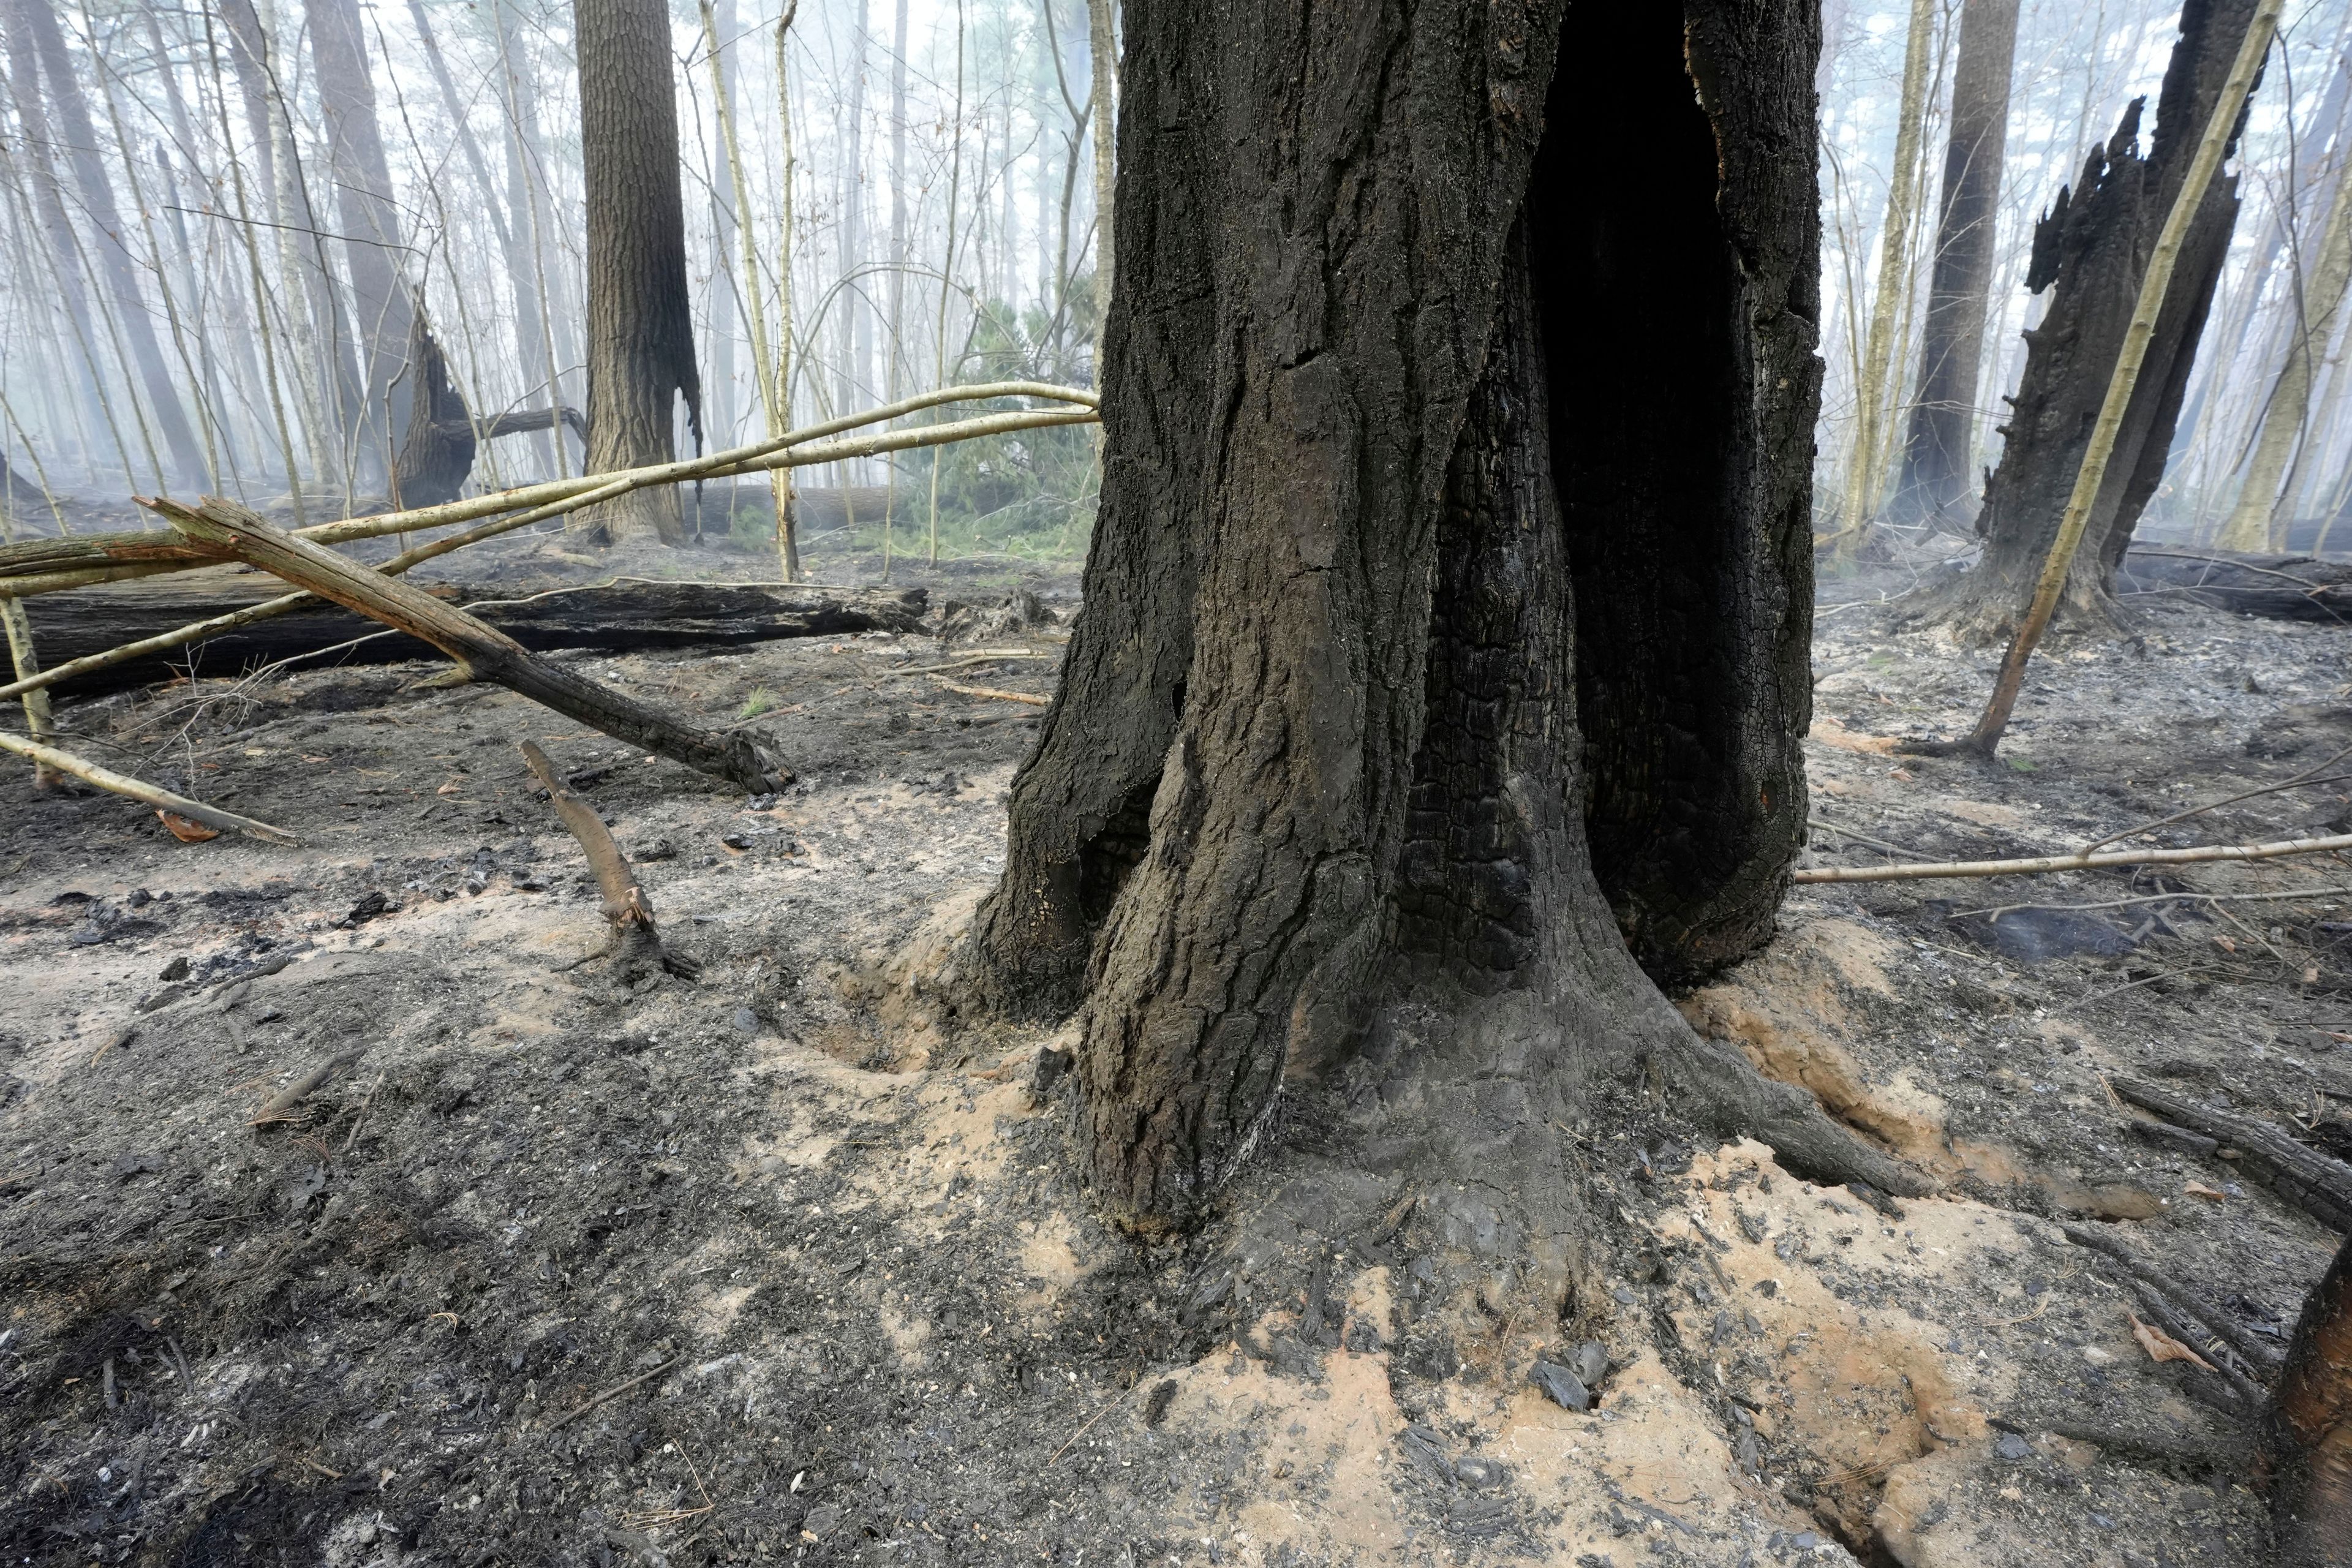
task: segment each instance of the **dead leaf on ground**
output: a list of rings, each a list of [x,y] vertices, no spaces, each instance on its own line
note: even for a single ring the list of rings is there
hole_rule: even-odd
[[[2127,1309],[2126,1313],[2131,1323],[2133,1335],[2155,1362],[2186,1361],[2208,1371],[2216,1370],[2192,1349],[2159,1329],[2144,1322]]]
[[[159,808],[155,815],[172,835],[182,843],[195,843],[208,841],[221,837],[219,830]]]
[[[438,787],[436,792],[438,795],[452,795],[459,793],[461,787],[457,782],[452,781]]]
[[[2195,1180],[2190,1180],[2183,1186],[2186,1193],[2217,1204],[2226,1202],[2230,1194]]]

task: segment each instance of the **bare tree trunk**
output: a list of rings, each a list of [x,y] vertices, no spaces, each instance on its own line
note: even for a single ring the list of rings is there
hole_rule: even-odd
[[[1976,480],[1972,458],[1986,313],[1996,262],[1995,247],[2020,0],[1966,0],[1961,19],[1937,242],[1916,400],[1913,406],[1903,473],[1890,509],[1896,521],[1960,525]]]
[[[78,349],[80,373],[76,389],[87,406],[87,424],[107,427],[119,455],[126,483],[135,488],[131,461],[110,405],[101,368],[92,350],[94,325],[75,239],[51,151],[56,137],[48,131],[48,118],[39,94],[39,68],[34,36],[11,9],[5,16],[10,93],[22,132],[19,146],[22,171],[47,252],[50,276]]]
[[[1096,204],[1095,328],[1093,348],[1096,384],[1102,384],[1104,349],[1114,277],[1117,44],[1112,0],[1087,0],[1094,140],[1094,190]]]
[[[509,131],[505,142],[509,211],[517,214],[519,252],[509,265],[517,302],[519,343],[523,363],[534,373],[545,369],[545,392],[551,405],[562,402],[562,372],[569,358],[550,300],[547,237],[549,222],[542,183],[530,166],[538,157],[536,93],[526,79],[528,68],[512,34],[507,8],[511,0],[492,0],[492,14]],[[560,430],[549,433],[554,472],[559,479],[569,475],[568,453]],[[530,318],[527,336],[523,319]]]
[[[1929,58],[1937,10],[1936,0],[1912,0],[1895,153],[1880,238],[1880,263],[1868,332],[1856,388],[1856,421],[1849,459],[1839,545],[1841,553],[1850,552],[1873,517],[1893,411],[1890,405],[1897,374],[1899,308],[1911,276],[1910,234],[1921,175],[1919,149],[1928,94]]]
[[[852,279],[865,260],[864,215],[866,207],[865,172],[863,161],[866,66],[869,46],[869,0],[856,0],[841,173],[844,184],[839,232],[839,277]],[[862,288],[844,288],[835,302],[839,316],[835,414],[845,413],[871,401],[866,373],[869,313],[864,308]],[[845,489],[857,481],[852,467],[845,463],[840,467],[838,482]]]
[[[2256,8],[2257,0],[2188,0],[2164,83],[2151,147],[2144,158],[2137,150],[2142,102],[2133,101],[2108,143],[2091,152],[2077,186],[2063,189],[2036,229],[2028,290],[2055,289],[2048,313],[2029,335],[2027,363],[2004,434],[2008,440],[1976,525],[1987,546],[1979,566],[1921,604],[1921,614],[1948,621],[1958,635],[1971,641],[2009,640],[2032,599],[2079,474],[2160,232]],[[2110,584],[2138,518],[2162,478],[2186,384],[2238,213],[2235,174],[2214,179],[2189,227],[2062,601],[2059,614],[2097,629],[2118,625]]]
[[[2352,159],[2342,160],[2326,221],[2298,291],[2292,299],[2285,358],[2262,411],[2254,448],[2240,494],[2217,539],[2220,549],[2252,552],[2284,548],[2277,525],[2285,521],[2281,484],[2305,434],[2317,365],[2336,333],[2347,281],[2352,281]]]
[[[671,460],[674,397],[683,395],[698,447],[701,404],[687,279],[677,121],[667,5],[660,0],[574,0],[583,175],[587,195],[589,473]],[[649,535],[673,544],[684,539],[676,491],[664,488],[642,490],[576,515],[568,531],[598,542]]]
[[[796,169],[788,53],[791,27],[797,12],[797,0],[786,0],[776,28],[774,66],[782,169],[778,233],[778,350],[773,395],[780,423],[790,428],[797,345],[794,319],[794,238]],[[785,582],[799,582],[803,576],[798,548],[796,509],[788,488],[780,521],[779,547]]]
[[[29,31],[58,121],[57,132],[96,239],[97,267],[109,286],[130,358],[125,371],[137,374],[178,480],[188,485],[201,482],[207,471],[202,448],[188,420],[177,385],[165,364],[118,213],[89,110],[76,75],[57,16],[47,0],[15,0],[16,25]]]
[[[267,191],[274,226],[271,237],[287,286],[282,305],[291,321],[298,346],[298,384],[309,394],[300,408],[310,434],[313,464],[321,483],[348,491],[341,479],[367,399],[349,322],[328,258],[327,239],[310,195],[309,181],[296,151],[290,110],[281,83],[280,56],[251,0],[220,0],[230,35],[230,52],[250,121],[268,155],[257,155],[262,167],[274,171],[276,183]]]
[[[411,390],[404,375],[411,312],[401,226],[376,116],[374,88],[358,0],[304,0],[337,199],[337,206],[364,363],[363,472],[389,476],[394,442],[407,425]]]
[[[703,0],[700,7],[709,55],[713,94],[732,201],[743,216],[738,226],[752,358],[765,431],[772,439],[788,429],[767,333],[756,245],[750,221],[750,191],[735,125],[729,84],[723,67],[723,49],[719,14],[709,0]],[[797,580],[796,552],[789,549],[791,484],[789,470],[776,468],[769,474],[780,560],[785,582]],[[728,14],[731,19],[731,0],[728,0]]]

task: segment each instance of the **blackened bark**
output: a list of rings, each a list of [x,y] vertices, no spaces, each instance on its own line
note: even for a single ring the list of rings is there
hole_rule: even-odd
[[[2272,1460],[2281,1473],[2273,1503],[2279,1526],[2279,1568],[2342,1568],[2352,1563],[2352,1237],[2347,1237],[2304,1309],[2281,1376],[2270,1444]]]
[[[130,253],[88,104],[74,70],[56,10],[45,0],[17,0],[11,32],[22,26],[32,38],[49,101],[55,110],[59,155],[72,171],[89,230],[87,254],[114,299],[117,325],[131,361],[125,374],[135,371],[145,394],[145,406],[177,481],[199,488],[209,475],[204,454],[157,340],[153,319],[140,286],[138,264]]]
[[[2158,121],[2146,157],[2137,150],[2141,102],[2134,100],[2107,145],[2092,151],[2077,185],[2064,189],[2037,227],[2027,288],[2056,289],[2042,325],[2028,333],[2029,349],[2000,463],[1990,479],[1976,527],[1986,546],[1980,563],[1922,608],[1970,640],[2005,640],[2022,614],[2055,535],[2116,365],[2148,260],[2255,8],[2254,0],[2187,0],[2158,103]],[[2215,178],[2191,223],[2058,614],[2067,622],[2096,628],[2114,628],[2113,575],[2143,510],[2162,478],[2188,380],[2240,206],[2234,174]]]
[[[1610,902],[1662,965],[1688,968],[1730,956],[1764,934],[1805,814],[1796,744],[1807,719],[1814,236],[1811,6],[1691,0],[1682,12],[1454,0],[1299,13],[1130,0],[1120,110],[1119,282],[1107,345],[1105,493],[1061,694],[1014,787],[1007,869],[974,931],[980,988],[998,1003],[1048,1012],[1083,997],[1078,1151],[1102,1206],[1138,1229],[1184,1223],[1246,1157],[1285,1085],[1369,1072],[1363,1133],[1493,1177],[1528,1223],[1550,1227],[1567,1199],[1548,1111],[1570,1108],[1590,1073],[1648,1056],[1666,1080],[1816,1166],[1899,1173],[1691,1035],[1635,965]],[[1612,377],[1616,395],[1675,427],[1654,437],[1622,413],[1586,426]],[[1596,172],[1583,133],[1599,121],[1632,170]]]
[[[673,460],[673,395],[683,395],[698,447],[700,395],[689,313],[678,149],[667,11],[661,0],[573,0],[586,210],[588,435],[586,470],[598,472]],[[674,544],[684,538],[676,490],[658,486],[575,514],[570,529],[588,538],[651,534]]]
[[[584,420],[570,407],[509,411],[476,425],[459,389],[450,380],[446,358],[419,302],[413,306],[410,336],[405,353],[413,392],[409,419],[392,474],[392,500],[396,509],[436,505],[458,498],[471,471],[479,440],[516,434],[551,431],[561,423],[584,436]]]
[[[1961,17],[1937,232],[1917,384],[1902,472],[1887,514],[1892,521],[1958,526],[1975,486],[1970,459],[1987,306],[1996,263],[1997,226],[2020,0],[1966,0]]]
[[[356,321],[365,407],[346,437],[358,437],[365,472],[386,473],[394,461],[394,444],[408,426],[413,387],[404,373],[412,310],[399,216],[376,113],[369,40],[356,0],[304,0]]]

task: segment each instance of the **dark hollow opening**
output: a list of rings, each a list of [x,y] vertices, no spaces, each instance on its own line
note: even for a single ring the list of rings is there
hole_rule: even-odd
[[[1738,732],[1729,713],[1734,642],[1725,630],[1738,584],[1727,580],[1725,540],[1746,450],[1739,428],[1745,344],[1736,319],[1737,268],[1717,215],[1718,160],[1715,133],[1686,70],[1680,6],[1573,5],[1569,10],[1524,213],[1550,387],[1551,455],[1573,583],[1579,710],[1587,774],[1587,826],[1596,875],[1623,920],[1628,895],[1656,880],[1732,870],[1706,865],[1711,808],[1678,784],[1709,777],[1722,763],[1711,752]]]

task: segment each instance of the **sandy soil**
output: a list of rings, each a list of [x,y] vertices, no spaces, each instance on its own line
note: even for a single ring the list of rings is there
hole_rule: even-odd
[[[1358,1240],[1308,1259],[1285,1239],[1286,1150],[1268,1149],[1235,1193],[1243,1222],[1146,1253],[1096,1226],[1057,1163],[1064,1092],[1034,1087],[1046,1034],[961,1021],[910,979],[951,939],[1000,865],[1003,796],[1036,712],[895,672],[987,648],[1019,652],[953,679],[1048,692],[1073,600],[1068,576],[1027,578],[1062,619],[1027,626],[990,608],[1013,579],[1003,564],[938,581],[933,600],[975,600],[949,639],[886,637],[583,662],[592,674],[776,736],[803,776],[783,798],[749,801],[492,689],[419,688],[424,665],[209,680],[60,709],[79,746],[306,837],[295,850],[227,838],[187,845],[121,799],[37,797],[12,769],[0,794],[0,1558],[36,1563],[1547,1563],[2260,1564],[2269,1539],[2242,1426],[2213,1374],[2140,1350],[2118,1269],[2058,1227],[2099,1226],[2278,1341],[2336,1240],[2225,1163],[2144,1142],[2101,1075],[2131,1072],[2278,1122],[2338,1154],[2352,1147],[2352,895],[2231,903],[2117,900],[2352,885],[2342,863],[1800,890],[1772,950],[1683,1001],[1690,1017],[1947,1181],[1940,1196],[1895,1205],[1791,1177],[1759,1145],[1703,1143],[1632,1089],[1570,1131],[1612,1235],[1609,1279],[1564,1326],[1494,1322],[1483,1342],[1433,1341],[1414,1308],[1449,1285],[1368,1177]],[[1819,862],[2037,853],[2284,777],[2352,743],[2345,631],[2243,621],[2168,600],[2132,644],[2059,649],[2038,672],[2003,767],[1894,758],[1885,737],[1960,724],[1987,687],[1993,656],[1951,649],[1858,582],[1822,624],[1813,775]],[[699,979],[617,991],[589,963],[604,931],[583,858],[531,790],[513,742],[539,738],[612,824]],[[2343,830],[2352,787],[2338,781],[2251,800],[2158,835],[2179,843]],[[1528,1382],[1589,1339],[1607,1356],[1595,1409],[1570,1412]],[[257,1105],[319,1062],[358,1052],[291,1124],[247,1125]]]

